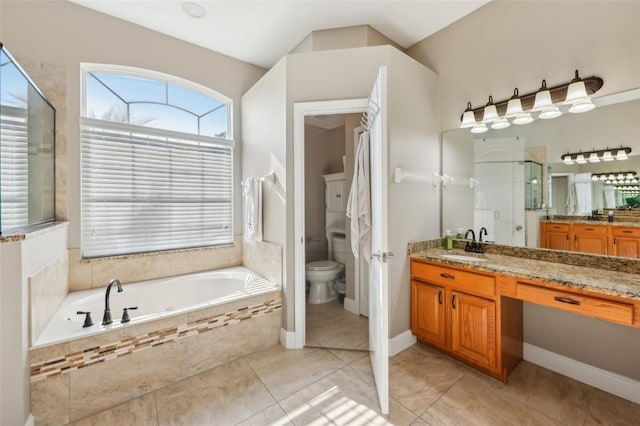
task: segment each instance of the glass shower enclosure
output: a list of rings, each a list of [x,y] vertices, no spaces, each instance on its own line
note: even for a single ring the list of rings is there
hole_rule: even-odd
[[[35,226],[55,221],[55,109],[22,68],[0,42],[0,235],[18,233]]]

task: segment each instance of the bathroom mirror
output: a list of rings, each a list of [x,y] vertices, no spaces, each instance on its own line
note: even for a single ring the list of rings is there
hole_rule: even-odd
[[[567,194],[563,194],[554,180],[583,173],[608,173],[636,171],[640,177],[640,88],[594,99],[597,108],[589,112],[578,114],[563,113],[561,117],[551,120],[537,120],[530,124],[521,126],[514,125],[502,130],[490,130],[484,134],[474,135],[467,129],[457,129],[444,132],[442,136],[442,172],[455,180],[442,189],[442,231],[472,228],[476,230],[488,221],[496,224],[488,239],[501,244],[537,247],[537,231],[539,218],[548,214],[560,214],[586,215],[592,210],[605,208],[603,186],[598,182],[593,185],[593,203],[581,211],[567,212]],[[563,153],[620,147],[621,145],[632,149],[628,160],[566,165],[560,160]],[[525,172],[525,164],[535,164],[536,172],[543,177],[534,195],[531,183],[538,181]],[[478,176],[479,167],[500,174],[499,178]],[[485,148],[478,148],[491,144],[491,152],[487,153]],[[497,192],[496,198],[488,199],[490,192]]]

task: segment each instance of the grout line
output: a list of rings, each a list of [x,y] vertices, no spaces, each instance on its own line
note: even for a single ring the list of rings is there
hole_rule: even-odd
[[[158,409],[159,404],[158,404],[156,391],[155,390],[152,392],[153,396],[154,406],[156,417],[156,425],[159,426],[160,426],[160,418],[159,414]]]

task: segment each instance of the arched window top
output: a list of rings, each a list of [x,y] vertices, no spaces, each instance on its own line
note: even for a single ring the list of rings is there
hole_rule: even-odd
[[[232,103],[230,99],[208,88],[180,78],[148,70],[128,67],[83,64],[83,102],[82,115],[88,118],[161,129],[191,134],[227,139],[232,139],[231,110]]]

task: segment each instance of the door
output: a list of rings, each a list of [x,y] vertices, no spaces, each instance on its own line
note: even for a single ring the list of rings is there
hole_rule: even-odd
[[[488,368],[495,368],[496,362],[496,324],[495,301],[485,299],[454,291],[451,295],[451,327],[452,349],[455,353],[469,360],[478,365]]]
[[[578,234],[574,235],[575,243],[575,251],[586,253],[597,254],[607,254],[608,238],[606,235]]]
[[[387,154],[386,67],[381,67],[370,96],[371,103],[369,110],[371,197],[371,251],[373,255],[369,264],[369,341],[371,362],[382,413],[389,414],[388,343],[389,336],[388,317],[388,286],[389,276],[388,253],[387,190],[388,177]]]
[[[613,249],[612,255],[633,258],[640,258],[640,238],[628,237],[613,237]]]
[[[411,322],[412,333],[418,337],[418,339],[440,346],[445,346],[446,343],[445,334],[444,288],[417,281],[412,281],[411,284],[412,289]]]

